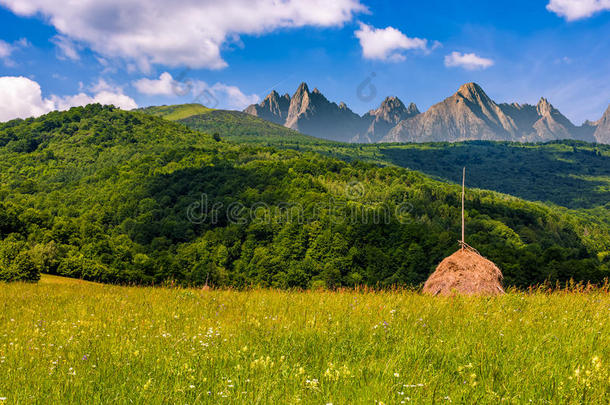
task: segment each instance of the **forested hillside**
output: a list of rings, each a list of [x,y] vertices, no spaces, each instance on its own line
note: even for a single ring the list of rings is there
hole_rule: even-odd
[[[532,201],[548,202],[574,209],[594,209],[588,213],[610,223],[610,145],[595,144],[570,140],[536,144],[526,144],[515,142],[474,141],[450,143],[404,144],[350,144],[323,140],[306,136],[264,120],[233,111],[211,110],[203,115],[191,105],[176,105],[178,106],[148,107],[145,111],[171,120],[175,120],[195,129],[211,134],[216,133],[230,141],[305,151],[313,151],[348,161],[360,160],[383,165],[394,165],[420,171],[443,181],[461,182],[461,166],[468,166],[468,184],[473,187],[497,191]]]
[[[590,209],[604,206],[610,216],[610,146],[593,144],[577,141],[559,141],[542,144],[527,144],[503,142],[474,141],[453,143],[408,144],[352,145],[348,144],[296,143],[285,140],[277,146],[314,151],[349,161],[360,160],[386,165],[395,165],[420,171],[443,181],[461,182],[461,166],[468,166],[468,184],[473,187],[497,191],[533,201],[547,202],[574,209]]]
[[[385,286],[421,283],[440,260],[458,247],[460,188],[402,168],[346,161],[315,153],[232,143],[141,112],[127,112],[97,104],[32,119],[11,121],[0,126],[0,267],[6,269],[20,254],[44,272],[109,282],[160,283],[171,279],[183,284],[244,287],[250,285],[285,287],[334,286],[362,284]],[[608,276],[609,227],[550,207],[491,192],[472,190],[467,195],[467,241],[502,268],[508,284],[522,286],[547,280],[600,280]]]

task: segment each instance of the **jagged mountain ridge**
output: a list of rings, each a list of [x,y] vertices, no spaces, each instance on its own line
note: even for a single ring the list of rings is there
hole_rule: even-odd
[[[325,134],[320,137],[344,142],[350,138],[345,138],[350,134],[357,133],[362,130],[362,123],[359,115],[353,112],[343,103],[337,104],[328,100],[317,88],[310,92],[306,84],[302,83],[291,98],[286,120],[284,124],[286,127],[297,130],[306,134]]]
[[[363,116],[358,115],[348,108],[344,102],[337,104],[328,100],[317,88],[310,92],[307,83],[302,82],[291,98],[288,94],[281,96],[274,90],[260,103],[252,105],[246,108],[244,112],[285,126],[313,136],[337,141],[350,142],[376,142],[380,140],[400,121],[420,113],[416,106],[412,103],[407,107],[396,97],[387,97],[378,109],[370,111]]]
[[[360,116],[352,111],[343,103],[337,104],[326,99],[318,89],[310,92],[306,83],[302,83],[292,97],[287,94],[281,96],[273,90],[261,103],[249,106],[245,112],[314,136],[339,141],[368,143],[385,142],[414,142],[482,140],[528,142],[542,142],[565,139],[575,139],[589,142],[610,143],[610,108],[598,122],[585,122],[582,126],[574,125],[544,97],[536,105],[512,103],[495,103],[477,83],[468,83],[461,86],[456,93],[431,107],[422,114],[413,102],[407,108],[398,97],[387,97],[379,107]]]
[[[473,83],[469,83],[460,87],[457,93],[432,107],[425,112],[411,119],[401,121],[398,125],[393,128],[383,140],[387,142],[411,142],[444,141],[448,140],[457,141],[470,139],[493,140],[515,140],[516,125],[513,119],[505,114],[503,110],[488,97],[479,86]]]
[[[274,90],[259,104],[254,104],[245,109],[244,112],[267,120],[279,124],[283,125],[287,116],[291,98],[287,93],[281,96]]]
[[[575,139],[594,142],[592,132],[574,125],[545,98],[541,98],[536,106],[515,103],[509,104],[497,104],[491,100],[481,87],[475,83],[467,83],[459,88],[455,94],[430,108],[425,112],[412,119],[404,120],[392,129],[384,139],[385,142],[417,142],[483,140],[499,141],[540,142],[564,139]]]

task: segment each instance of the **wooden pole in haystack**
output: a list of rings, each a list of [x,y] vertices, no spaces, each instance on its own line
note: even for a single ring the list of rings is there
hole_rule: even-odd
[[[462,206],[461,210],[462,226],[462,233],[461,240],[460,245],[461,243],[461,249],[464,250],[465,246],[465,229],[464,210],[465,190],[465,166],[463,169],[462,196]]]
[[[463,170],[461,215],[462,223],[462,233],[460,243],[460,249],[450,256],[444,259],[437,267],[434,273],[430,275],[423,288],[423,293],[434,295],[474,294],[483,295],[495,295],[504,294],[501,282],[503,277],[499,268],[492,262],[486,259],[465,242],[465,166]]]

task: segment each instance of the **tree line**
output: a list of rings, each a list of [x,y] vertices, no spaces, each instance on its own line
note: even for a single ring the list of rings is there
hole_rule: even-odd
[[[186,285],[293,287],[312,287],[420,285],[443,258],[458,249],[460,187],[433,180],[417,172],[356,161],[348,162],[316,153],[234,143],[138,112],[126,112],[108,106],[90,105],[33,119],[13,121],[0,125],[0,279],[36,280],[40,272],[111,283],[158,284],[171,281]],[[509,285],[524,286],[547,281],[583,280],[597,282],[609,276],[610,239],[608,227],[559,209],[487,191],[473,190],[467,194],[467,236],[469,243],[501,268]],[[187,212],[205,195],[210,206],[236,206],[259,211],[257,217],[245,216],[237,222],[226,209],[215,213],[215,221],[192,221]],[[364,221],[353,216],[385,210],[394,214],[381,221]],[[298,220],[287,218],[281,207],[298,204],[302,211]],[[334,209],[325,209],[323,202],[333,201]]]

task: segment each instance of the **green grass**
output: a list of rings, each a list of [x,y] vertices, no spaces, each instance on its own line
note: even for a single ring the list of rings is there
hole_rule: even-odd
[[[188,127],[211,135],[217,133],[223,138],[229,139],[236,143],[252,143],[262,145],[271,145],[281,147],[285,144],[289,149],[302,144],[325,145],[331,145],[336,143],[334,142],[313,137],[243,112],[230,110],[211,109],[199,104],[182,104],[184,105],[153,106],[140,109],[139,111],[151,115],[178,122]]]
[[[6,403],[314,403],[450,403],[582,403],[601,404],[610,402],[610,324],[608,320],[610,297],[607,291],[541,293],[513,293],[497,298],[434,298],[407,291],[383,292],[282,292],[273,290],[217,291],[109,286],[45,276],[39,284],[0,284],[0,395]]]
[[[332,142],[313,137],[251,115],[239,111],[219,110],[215,110],[207,113],[186,117],[176,121],[192,129],[211,134],[218,133],[222,138],[237,143],[252,143],[267,146],[282,146],[285,142],[291,149],[294,145],[305,144],[333,144]]]
[[[206,114],[215,110],[199,104],[185,104],[183,105],[157,106],[144,108],[140,110],[151,115],[162,117],[171,121],[177,121],[189,117],[197,115]]]

